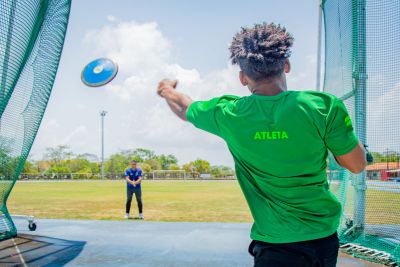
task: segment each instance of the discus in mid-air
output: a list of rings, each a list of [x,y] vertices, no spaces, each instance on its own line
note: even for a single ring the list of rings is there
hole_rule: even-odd
[[[118,70],[118,65],[113,61],[107,58],[99,58],[92,61],[86,65],[83,69],[81,73],[81,79],[84,84],[90,87],[97,87],[102,86],[107,84],[113,80],[117,74]]]

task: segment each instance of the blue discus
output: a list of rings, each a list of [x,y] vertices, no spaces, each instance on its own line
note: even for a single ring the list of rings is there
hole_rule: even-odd
[[[84,68],[81,73],[81,79],[84,84],[91,87],[95,87],[102,86],[108,83],[113,80],[116,75],[118,71],[118,67],[116,63],[109,59],[105,58],[99,58],[87,64]]]

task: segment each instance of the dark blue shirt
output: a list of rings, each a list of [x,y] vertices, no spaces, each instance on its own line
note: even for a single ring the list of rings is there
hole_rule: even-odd
[[[125,177],[128,176],[131,181],[137,181],[141,176],[142,178],[142,170],[138,168],[134,169],[130,168],[125,171]],[[134,188],[134,186],[127,182],[127,184],[128,188]],[[140,182],[138,185],[137,183],[135,188],[140,188],[141,186]]]

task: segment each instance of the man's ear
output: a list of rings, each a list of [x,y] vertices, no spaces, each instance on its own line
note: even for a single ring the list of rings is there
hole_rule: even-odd
[[[291,69],[291,65],[289,60],[287,59],[286,58],[284,65],[284,71],[285,73],[289,73]]]
[[[239,73],[239,77],[240,81],[243,86],[247,86],[248,85],[248,81],[246,76],[243,71],[240,71]]]

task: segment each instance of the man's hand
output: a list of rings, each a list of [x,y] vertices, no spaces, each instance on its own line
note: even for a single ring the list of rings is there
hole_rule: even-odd
[[[132,182],[129,178],[129,176],[126,176],[125,178],[127,182],[128,183],[135,187],[136,186],[133,181]]]
[[[159,84],[157,90],[157,94],[166,100],[169,106],[174,113],[181,119],[186,121],[186,112],[188,108],[193,101],[186,95],[175,90],[178,82],[177,80],[163,79]]]
[[[162,97],[164,97],[166,96],[162,93],[165,93],[165,90],[174,90],[176,87],[178,83],[178,81],[176,80],[172,80],[164,79],[158,84],[157,94]]]

